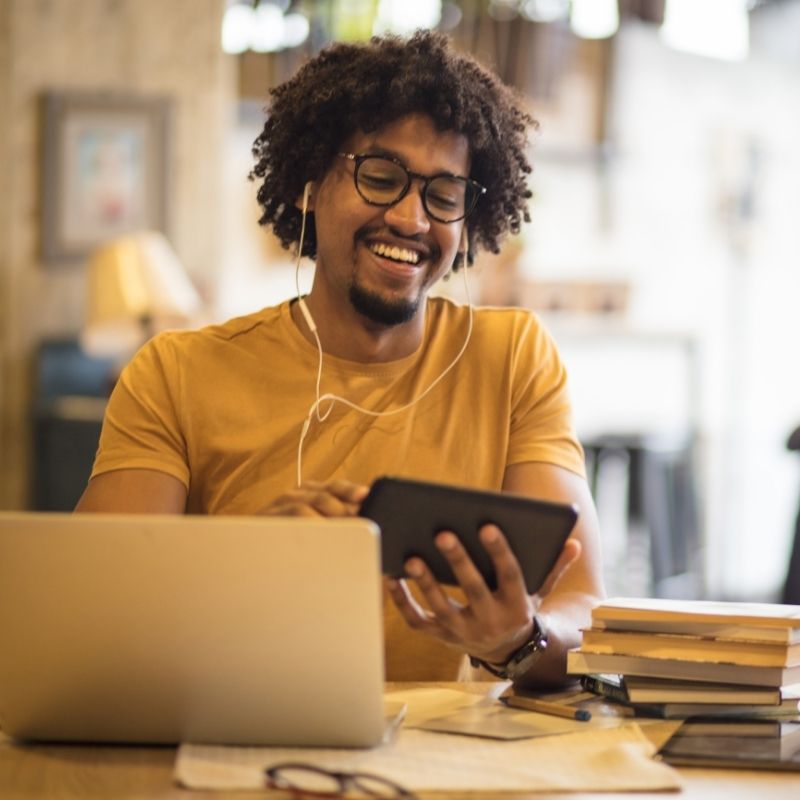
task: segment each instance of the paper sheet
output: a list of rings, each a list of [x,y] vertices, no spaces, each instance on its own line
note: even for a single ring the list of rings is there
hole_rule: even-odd
[[[516,710],[497,705],[493,708],[479,707],[466,709],[425,721],[414,727],[431,731],[507,740],[550,736],[574,732],[585,732],[591,724],[544,714]]]
[[[184,744],[179,748],[175,770],[176,782],[191,789],[262,789],[264,767],[285,761],[304,761],[334,769],[369,771],[386,777],[414,791],[623,791],[680,789],[679,775],[670,767],[652,759],[656,749],[636,724],[629,721],[619,727],[512,741],[499,741],[403,728],[391,743],[369,750],[231,747]],[[422,721],[465,708],[492,710],[493,706],[480,696],[447,689],[423,689],[392,693],[386,697],[409,703],[407,720]]]
[[[189,789],[258,789],[264,786],[263,768],[286,761],[303,761],[338,770],[372,772],[394,781],[413,791],[624,791],[678,789],[680,784],[677,774],[668,766],[651,758],[655,750],[635,725],[602,731],[511,741],[499,741],[441,734],[420,730],[402,730],[392,744],[369,750],[344,750],[281,748],[241,748],[195,745],[182,745],[179,749],[175,772],[177,782]]]
[[[392,694],[415,709],[411,719],[406,719],[405,726],[440,732],[500,739],[517,739],[573,733],[582,733],[590,730],[620,727],[627,724],[637,724],[658,750],[680,727],[681,722],[640,718],[633,720],[632,710],[624,705],[607,703],[593,694],[569,692],[546,695],[546,699],[591,710],[592,718],[588,721],[578,721],[555,716],[507,707],[496,702],[494,694],[502,695],[501,687],[496,687],[496,691],[482,697],[455,690],[430,689],[424,690],[410,690],[410,694],[398,693]],[[424,697],[415,692],[428,692]]]
[[[432,731],[501,739],[516,739],[558,735],[569,733],[583,733],[587,731],[620,727],[638,723],[628,719],[622,719],[609,716],[594,716],[588,721],[579,721],[546,714],[522,710],[497,705],[491,708],[477,707],[464,709],[453,713],[427,720],[417,725],[405,725]],[[676,731],[679,724],[670,726]]]
[[[405,727],[413,727],[432,719],[470,708],[479,707],[488,707],[496,705],[496,701],[491,694],[473,693],[455,689],[434,687],[407,689],[384,693],[384,706],[392,706],[402,704],[406,705]]]

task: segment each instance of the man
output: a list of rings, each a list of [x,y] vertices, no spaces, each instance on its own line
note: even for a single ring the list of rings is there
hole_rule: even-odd
[[[331,46],[276,90],[264,129],[254,146],[262,219],[284,243],[317,260],[313,287],[307,296],[203,331],[163,334],[146,345],[125,370],[110,400],[93,475],[77,510],[96,511],[343,516],[356,514],[371,482],[383,473],[519,493],[580,505],[580,521],[538,597],[528,597],[517,562],[497,527],[485,526],[480,537],[496,566],[500,587],[491,593],[454,535],[442,532],[436,541],[460,581],[461,596],[446,593],[418,558],[408,561],[408,580],[386,582],[387,678],[454,679],[465,653],[494,673],[533,686],[564,680],[566,650],[575,644],[601,591],[597,522],[583,473],[582,453],[572,431],[563,369],[551,340],[533,315],[516,309],[472,309],[427,296],[432,286],[451,270],[463,268],[477,245],[496,251],[501,237],[527,219],[527,129],[533,120],[518,107],[511,91],[471,59],[455,53],[441,35],[420,32],[408,41],[389,36],[364,45]]]

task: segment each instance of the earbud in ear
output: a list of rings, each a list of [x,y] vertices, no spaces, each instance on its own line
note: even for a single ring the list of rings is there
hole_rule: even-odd
[[[308,209],[308,204],[312,190],[314,185],[312,181],[307,181],[304,187],[303,198],[303,205],[302,210],[305,215]]]
[[[313,181],[308,181],[304,186],[302,195],[297,197],[295,201],[295,207],[301,210],[302,214],[305,215],[309,210],[313,210],[313,205],[311,205],[312,193],[315,185]]]
[[[462,228],[461,242],[460,249],[462,259],[461,264],[462,269],[466,269],[468,260],[469,250],[469,241],[467,228],[465,224]]]

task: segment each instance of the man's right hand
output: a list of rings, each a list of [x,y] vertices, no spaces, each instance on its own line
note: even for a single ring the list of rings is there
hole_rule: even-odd
[[[368,486],[357,484],[341,479],[328,482],[307,481],[298,488],[279,496],[260,512],[264,515],[275,516],[316,516],[333,517],[356,516],[363,501],[369,490]]]

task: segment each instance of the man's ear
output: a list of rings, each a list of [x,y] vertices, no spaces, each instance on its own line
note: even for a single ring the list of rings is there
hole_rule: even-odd
[[[314,211],[314,202],[315,198],[314,193],[315,185],[313,181],[308,181],[304,187],[303,193],[295,200],[295,206],[304,213]]]

